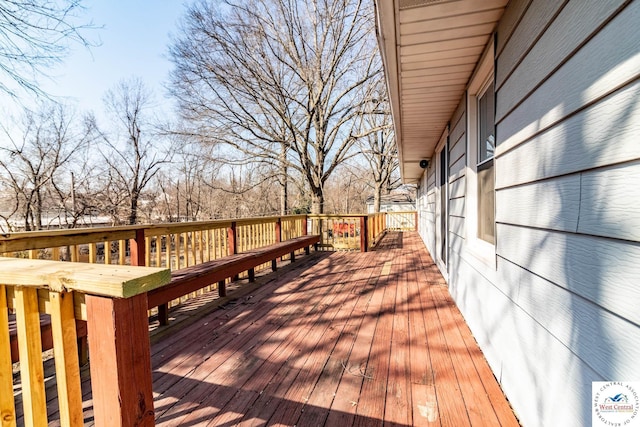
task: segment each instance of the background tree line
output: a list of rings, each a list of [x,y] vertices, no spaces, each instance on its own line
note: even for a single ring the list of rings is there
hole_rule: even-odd
[[[34,230],[51,227],[73,227],[93,221],[107,221],[111,224],[134,224],[138,222],[177,221],[309,212],[326,213],[364,212],[364,199],[373,194],[378,205],[381,196],[399,185],[394,137],[374,31],[372,3],[364,0],[242,0],[224,3],[198,0],[188,6],[179,31],[168,50],[174,66],[167,88],[177,110],[176,118],[155,118],[156,101],[141,79],[131,78],[106,91],[104,101],[108,122],[100,124],[92,114],[80,113],[45,96],[36,108],[25,108],[21,116],[0,124],[0,220],[4,229]],[[66,9],[44,11],[60,21],[79,3],[73,0]],[[85,44],[79,27],[69,26],[68,37]],[[26,87],[37,92],[37,86],[30,81]]]

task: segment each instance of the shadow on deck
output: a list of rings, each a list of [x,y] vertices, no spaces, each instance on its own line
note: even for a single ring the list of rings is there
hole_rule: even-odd
[[[287,268],[260,278],[257,286],[234,301],[214,310],[201,309],[184,320],[152,332],[152,361],[156,422],[160,426],[245,426],[258,425],[309,426],[427,425],[448,426],[517,426],[517,420],[462,317],[450,297],[443,279],[416,233],[394,233],[386,234],[376,251],[365,253],[332,252],[316,253]],[[85,423],[92,425],[90,387],[85,384]]]

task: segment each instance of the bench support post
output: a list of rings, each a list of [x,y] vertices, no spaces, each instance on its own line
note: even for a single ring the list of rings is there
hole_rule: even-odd
[[[226,292],[226,280],[220,280],[218,283],[218,292],[220,297],[226,297],[227,293]]]
[[[255,270],[254,268],[250,268],[248,271],[248,276],[249,282],[254,282],[255,280]]]
[[[160,326],[164,326],[168,325],[169,321],[169,310],[168,303],[166,303],[158,306],[158,318]]]

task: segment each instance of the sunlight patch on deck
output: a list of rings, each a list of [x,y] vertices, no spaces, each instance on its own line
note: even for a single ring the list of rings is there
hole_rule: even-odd
[[[390,274],[392,263],[392,261],[388,261],[384,263],[380,276],[387,276]]]

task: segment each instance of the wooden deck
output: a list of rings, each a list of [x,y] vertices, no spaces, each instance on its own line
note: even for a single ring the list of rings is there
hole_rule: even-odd
[[[416,233],[389,233],[373,253],[319,252],[303,258],[291,268],[260,278],[262,285],[234,302],[195,318],[188,327],[177,322],[152,334],[152,359],[156,421],[158,426],[251,426],[255,425],[314,426],[432,425],[437,426],[517,426],[518,422],[461,315],[452,301],[442,278]],[[92,424],[90,396],[86,396],[86,422]]]

